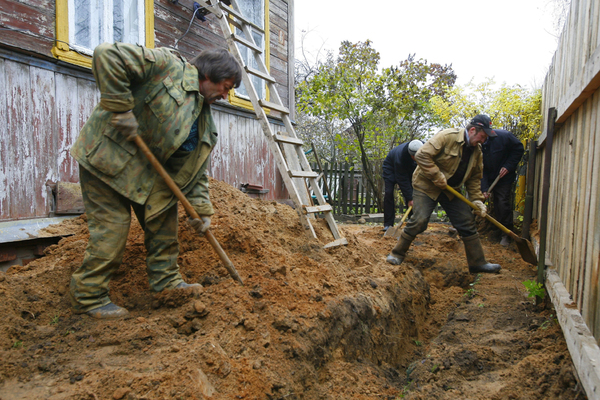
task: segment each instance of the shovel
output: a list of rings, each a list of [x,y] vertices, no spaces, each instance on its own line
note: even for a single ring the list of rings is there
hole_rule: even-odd
[[[537,265],[538,261],[537,256],[530,241],[527,240],[518,236],[513,232],[501,224],[491,216],[486,214],[486,219],[495,225],[514,240],[516,244],[520,254],[523,260],[533,265]],[[466,203],[475,210],[479,210],[477,206],[476,206],[462,195],[450,186],[446,186],[446,190],[447,190],[458,198]]]
[[[410,213],[412,209],[412,206],[410,206],[405,213],[401,221],[398,225],[388,228],[388,230],[384,233],[384,237],[394,237],[398,239],[400,237],[400,233],[399,230],[405,221],[407,217]]]
[[[193,219],[201,219],[189,201],[181,191],[156,158],[139,135],[135,135],[134,141],[166,183],[173,193],[183,205],[189,216]],[[234,279],[243,285],[243,282],[235,268],[222,248],[210,230],[208,230],[204,233],[207,239],[219,256],[221,260],[232,277]]]

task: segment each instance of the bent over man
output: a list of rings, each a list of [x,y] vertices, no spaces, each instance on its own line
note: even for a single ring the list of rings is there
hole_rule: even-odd
[[[478,115],[471,120],[465,129],[447,129],[439,132],[426,142],[416,154],[415,159],[418,165],[413,176],[413,213],[406,225],[397,244],[387,258],[387,262],[396,265],[401,264],[412,242],[418,234],[426,230],[431,215],[437,203],[442,206],[463,240],[470,273],[494,273],[500,270],[500,265],[487,263],[475,224],[475,219],[470,207],[463,201],[444,191],[447,185],[457,189],[464,185],[471,201],[479,208],[477,214],[484,217],[487,210],[481,190],[481,180],[483,167],[481,145],[489,136],[495,136],[489,116]]]
[[[384,199],[384,230],[386,230],[394,225],[395,215],[395,209],[394,192],[396,183],[399,187],[405,200],[405,204],[409,207],[413,205],[413,199],[412,176],[417,165],[414,159],[416,153],[423,144],[420,140],[412,140],[412,141],[398,145],[391,150],[386,157],[383,164],[383,177],[385,186]]]
[[[205,173],[211,151],[218,139],[209,104],[219,99],[226,99],[229,91],[241,83],[241,67],[226,50],[204,51],[188,63],[176,51],[164,48],[152,49],[130,44],[100,44],[94,51],[92,69],[101,94],[101,100],[84,126],[71,150],[80,167],[80,180],[90,235],[82,264],[72,275],[70,286],[71,303],[75,312],[88,314],[97,318],[118,318],[127,315],[128,311],[112,303],[109,297],[109,282],[122,260],[133,209],[144,231],[147,271],[151,290],[158,292],[167,289],[180,289],[201,285],[184,283],[176,260],[179,253],[178,239],[177,199],[132,140],[139,134],[197,211],[201,218],[190,222],[202,234],[208,229],[214,211],[209,198],[208,179]]]

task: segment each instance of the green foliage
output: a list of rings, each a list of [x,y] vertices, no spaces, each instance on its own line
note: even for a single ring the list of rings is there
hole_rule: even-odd
[[[60,313],[57,313],[52,319],[50,323],[51,324],[57,324],[60,320]]]
[[[478,293],[475,287],[478,284],[481,277],[481,274],[478,274],[474,282],[470,284],[471,287],[465,291],[464,297],[466,297],[469,299],[470,299],[474,298],[477,294]]]
[[[535,281],[529,280],[523,282],[523,284],[526,288],[528,291],[528,297],[538,297],[542,299],[544,299],[546,294],[542,283],[539,283]]]
[[[441,127],[447,128],[452,127],[465,127],[471,118],[480,113],[488,114],[491,118],[494,127],[505,129],[514,133],[520,139],[531,139],[539,136],[541,119],[541,103],[542,95],[540,89],[532,90],[524,88],[518,85],[510,86],[503,85],[498,89],[494,89],[495,83],[491,78],[482,83],[478,84],[471,82],[463,86],[454,86],[445,97],[437,96],[431,101],[434,112],[441,122]]]
[[[13,343],[12,348],[18,349],[23,347],[23,342],[20,340],[18,340]]]
[[[456,76],[450,66],[429,63],[412,55],[397,65],[379,70],[380,55],[368,41],[355,43],[342,41],[337,58],[329,53],[326,60],[318,65],[316,69],[302,79],[297,79],[296,93],[298,122],[298,132],[304,140],[322,137],[319,153],[333,162],[343,160],[353,163],[360,162],[369,185],[375,193],[382,193],[381,166],[383,160],[391,148],[405,141],[424,137],[431,127],[439,122],[431,107],[429,100],[435,96],[444,99],[446,93],[456,80]],[[381,204],[383,199],[378,196],[375,203]],[[321,132],[316,131],[321,126]]]

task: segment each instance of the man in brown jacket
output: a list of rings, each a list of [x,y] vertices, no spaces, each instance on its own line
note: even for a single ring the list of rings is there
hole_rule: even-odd
[[[481,189],[481,182],[483,167],[481,145],[489,136],[494,137],[495,133],[491,128],[491,119],[486,115],[480,114],[473,118],[465,129],[447,129],[439,132],[420,148],[414,157],[418,165],[413,175],[413,213],[402,233],[398,242],[386,260],[389,264],[400,265],[404,259],[411,243],[418,234],[426,230],[431,215],[437,203],[443,207],[463,241],[470,273],[496,273],[501,269],[500,265],[487,263],[482,248],[471,208],[464,202],[444,190],[448,185],[458,190],[463,184],[470,199],[479,209],[475,214],[485,217],[487,211]]]

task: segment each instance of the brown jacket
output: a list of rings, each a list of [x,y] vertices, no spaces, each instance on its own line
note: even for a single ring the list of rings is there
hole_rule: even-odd
[[[431,199],[436,200],[442,191],[433,183],[442,173],[448,181],[457,170],[462,154],[462,150],[465,143],[465,129],[452,128],[443,130],[437,133],[423,145],[415,155],[415,160],[418,165],[413,175],[413,188],[427,194]],[[483,170],[483,162],[481,146],[477,145],[471,156],[462,182],[454,189],[458,189],[464,184],[471,201],[479,200],[485,201],[481,190],[481,181]],[[450,199],[454,197],[451,193],[446,193]]]

